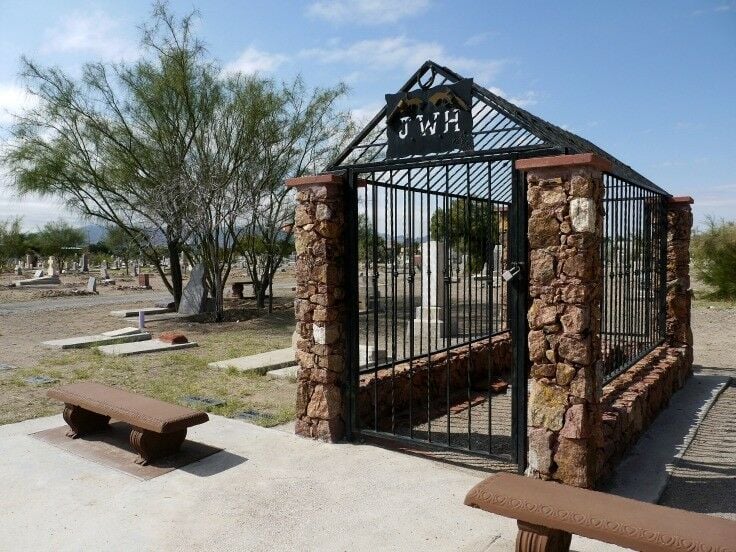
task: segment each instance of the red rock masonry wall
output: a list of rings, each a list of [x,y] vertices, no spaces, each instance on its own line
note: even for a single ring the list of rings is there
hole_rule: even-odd
[[[426,422],[428,399],[443,412],[446,407],[447,378],[449,374],[451,389],[466,390],[469,370],[471,383],[480,387],[488,385],[488,365],[492,366],[492,378],[509,378],[513,364],[510,333],[505,333],[492,337],[490,344],[487,339],[472,344],[470,348],[466,345],[444,352],[433,354],[430,359],[424,357],[389,368],[379,370],[376,374],[361,375],[358,399],[358,414],[361,427],[380,430],[391,430],[392,403],[397,413],[407,410],[411,400],[413,424]],[[375,427],[374,399],[378,407],[378,428]]]
[[[604,445],[599,454],[599,475],[604,476],[609,474],[629,447],[635,443],[641,434],[653,421],[659,412],[666,407],[671,396],[682,387],[691,371],[691,362],[688,361],[686,347],[671,347],[664,345],[651,352],[640,361],[603,388],[602,413]]]
[[[297,205],[295,215],[295,245],[297,257],[296,274],[297,284],[295,304],[298,337],[296,354],[299,367],[296,407],[297,417],[295,432],[303,436],[334,442],[342,438],[345,426],[342,388],[344,365],[345,330],[342,325],[345,291],[343,284],[344,262],[344,245],[343,240],[344,220],[343,189],[340,183],[321,184],[317,183],[297,186]]]

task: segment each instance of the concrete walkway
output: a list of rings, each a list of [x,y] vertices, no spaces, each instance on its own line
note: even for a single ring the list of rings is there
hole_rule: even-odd
[[[225,450],[148,482],[70,454],[29,436],[33,432],[64,424],[60,415],[0,427],[0,471],[3,475],[3,491],[0,495],[2,534],[0,550],[113,550],[343,551],[347,550],[498,551],[514,550],[515,522],[463,506],[465,492],[487,475],[371,446],[343,444],[330,445],[299,438],[283,430],[264,428],[214,415],[209,423],[190,429],[190,438]],[[574,537],[573,551],[622,550],[616,547]]]
[[[723,392],[705,418],[689,448],[674,468],[666,489],[660,500],[660,504],[677,507],[736,520],[736,387],[729,386]]]

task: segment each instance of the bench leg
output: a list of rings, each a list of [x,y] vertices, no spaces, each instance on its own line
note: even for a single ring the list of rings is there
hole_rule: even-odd
[[[82,436],[101,431],[107,428],[110,418],[106,416],[84,409],[78,406],[66,403],[63,414],[63,418],[70,428],[65,435],[74,439]]]
[[[177,452],[186,438],[187,429],[169,433],[157,433],[142,429],[133,427],[130,434],[130,444],[139,455],[135,462],[137,464],[146,465],[160,458]]]
[[[570,548],[571,534],[567,532],[525,522],[517,521],[518,530],[516,542],[516,552],[568,552]]]

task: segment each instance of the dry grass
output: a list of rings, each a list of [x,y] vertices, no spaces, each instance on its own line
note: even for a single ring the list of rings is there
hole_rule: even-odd
[[[207,409],[215,414],[233,416],[242,411],[253,410],[265,415],[253,421],[262,425],[271,426],[286,422],[294,418],[295,382],[280,380],[271,380],[265,376],[251,376],[232,370],[208,369],[207,364],[213,361],[259,353],[289,346],[293,329],[293,311],[285,308],[273,315],[256,318],[247,321],[221,324],[207,324],[172,322],[160,323],[155,330],[179,329],[201,346],[179,353],[164,353],[126,357],[103,357],[96,348],[64,351],[50,351],[43,353],[33,366],[0,372],[0,425],[60,412],[60,404],[45,397],[49,385],[32,385],[25,380],[32,376],[46,376],[60,380],[58,384],[87,380],[93,380],[121,387],[174,403],[183,404],[183,397],[190,395],[209,397],[225,401],[225,405]]]

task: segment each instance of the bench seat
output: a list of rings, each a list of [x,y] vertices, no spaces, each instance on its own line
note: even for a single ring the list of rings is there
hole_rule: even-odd
[[[49,390],[47,396],[65,402],[64,419],[71,428],[67,435],[72,438],[76,438],[105,429],[111,418],[130,424],[132,428],[130,438],[131,445],[139,454],[138,463],[147,464],[156,459],[177,451],[186,437],[187,428],[208,421],[208,414],[194,410],[95,382],[81,382]]]
[[[480,482],[469,491],[465,499],[466,505],[518,520],[519,530],[515,547],[518,552],[553,552],[569,550],[571,533],[640,551],[669,551],[736,552],[736,522],[720,518],[652,504],[598,492],[506,473],[499,473]]]

